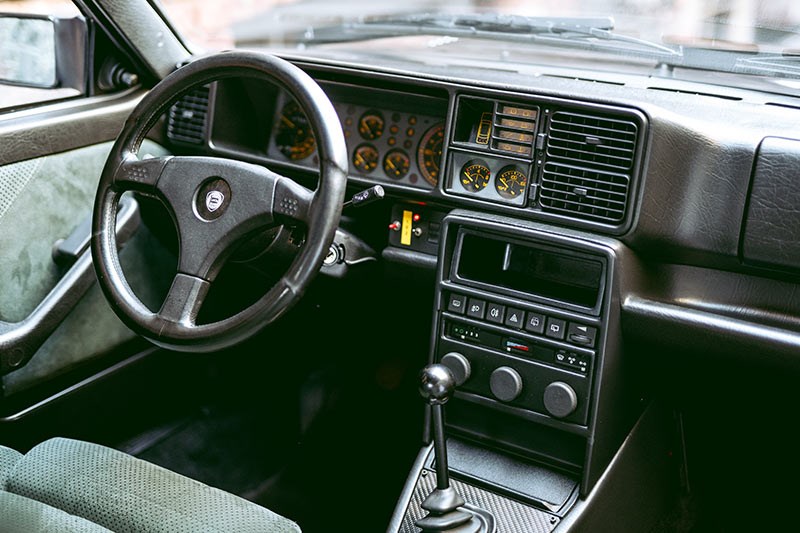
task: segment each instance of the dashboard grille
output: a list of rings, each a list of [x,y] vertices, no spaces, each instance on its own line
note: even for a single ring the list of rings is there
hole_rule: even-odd
[[[170,140],[177,142],[193,144],[203,144],[205,137],[206,121],[208,113],[209,87],[204,86],[192,90],[177,101],[169,110],[167,125],[167,135]]]
[[[634,166],[638,128],[633,121],[579,113],[561,111],[553,114],[550,123],[546,153],[548,162],[543,166],[540,196],[540,204],[545,211],[576,215],[580,218],[608,223],[619,223],[625,218],[629,188]]]

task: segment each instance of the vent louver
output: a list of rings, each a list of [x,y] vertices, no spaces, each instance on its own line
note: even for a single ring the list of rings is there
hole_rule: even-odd
[[[572,112],[560,111],[553,114],[550,123],[546,153],[547,161],[543,168],[540,195],[540,204],[544,211],[575,215],[579,218],[607,223],[617,223],[624,220],[634,164],[638,127],[633,121]]]
[[[192,90],[178,100],[169,110],[167,125],[167,136],[171,141],[193,144],[203,144],[205,137],[206,120],[208,112],[209,86],[203,86]]]

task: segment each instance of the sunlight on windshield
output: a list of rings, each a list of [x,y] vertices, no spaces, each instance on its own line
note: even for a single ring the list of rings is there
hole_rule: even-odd
[[[433,12],[467,13],[476,11],[535,16],[593,16],[614,17],[615,32],[656,42],[699,47],[776,52],[787,50],[800,50],[800,2],[793,0],[549,0],[533,2],[521,0],[453,0],[446,2],[423,0],[388,1],[372,0],[299,0],[293,1],[267,0],[161,0],[163,8],[177,27],[193,45],[206,49],[221,49],[239,46],[273,46],[295,42],[308,32],[308,28],[336,25],[347,21],[401,14]]]

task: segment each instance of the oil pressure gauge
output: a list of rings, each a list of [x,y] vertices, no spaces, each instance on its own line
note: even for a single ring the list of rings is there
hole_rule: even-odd
[[[495,188],[497,192],[501,197],[509,199],[515,198],[524,193],[527,182],[527,177],[523,171],[516,165],[508,165],[500,170],[495,179]]]

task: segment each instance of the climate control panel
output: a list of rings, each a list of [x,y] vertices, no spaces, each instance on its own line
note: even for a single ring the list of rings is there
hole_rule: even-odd
[[[501,228],[495,233],[462,226],[447,226],[445,256],[439,287],[434,359],[450,368],[458,384],[457,397],[549,424],[589,425],[593,381],[601,360],[605,327],[603,315],[607,256],[578,247],[562,246],[504,235]]]

